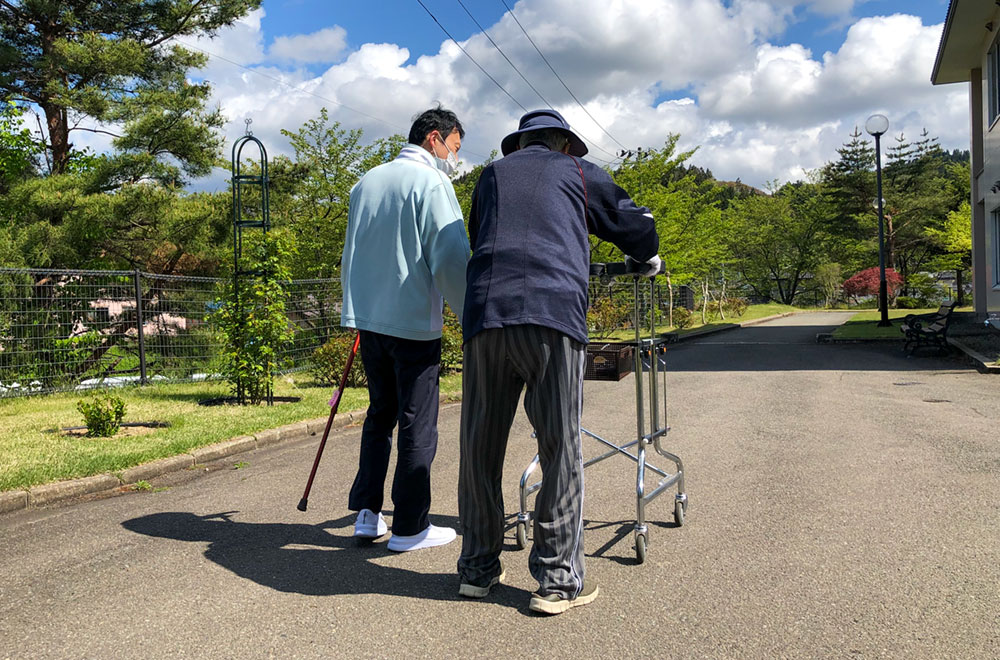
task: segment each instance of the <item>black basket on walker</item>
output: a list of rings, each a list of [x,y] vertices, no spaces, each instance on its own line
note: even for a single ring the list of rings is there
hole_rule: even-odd
[[[592,343],[587,345],[584,378],[586,380],[613,381],[619,381],[633,371],[633,356],[634,346],[626,343],[606,343],[602,344]]]

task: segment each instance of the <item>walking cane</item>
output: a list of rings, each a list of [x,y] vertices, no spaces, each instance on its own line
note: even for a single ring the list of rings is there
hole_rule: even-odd
[[[358,350],[360,341],[360,332],[355,337],[352,348],[348,357],[345,369],[338,388],[329,402],[331,410],[305,489],[303,496],[297,507],[300,511],[307,511],[308,498],[325,445],[345,387],[347,379],[353,364],[354,358]]]

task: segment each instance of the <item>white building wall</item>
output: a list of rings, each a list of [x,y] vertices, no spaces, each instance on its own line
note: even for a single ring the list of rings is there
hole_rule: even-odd
[[[997,230],[1000,223],[1000,115],[990,125],[989,118],[989,81],[990,69],[987,62],[987,54],[1000,30],[996,26],[992,32],[984,31],[981,53],[981,67],[979,71],[974,71],[973,84],[979,83],[979,90],[973,90],[970,99],[975,113],[978,100],[979,123],[973,116],[972,136],[973,164],[973,184],[972,189],[974,264],[974,285],[983,289],[986,296],[976,293],[976,312],[1000,312],[1000,273],[998,269],[998,248],[1000,241]],[[976,143],[981,139],[982,166],[978,168]],[[1000,27],[1000,10],[996,10],[993,17],[993,25]],[[984,303],[985,310],[979,306]],[[977,270],[980,277],[975,276]]]

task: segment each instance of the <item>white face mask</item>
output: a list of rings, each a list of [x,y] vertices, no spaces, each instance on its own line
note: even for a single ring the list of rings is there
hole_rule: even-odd
[[[442,143],[448,152],[448,157],[445,159],[438,157],[435,153],[434,156],[436,167],[447,175],[450,176],[456,172],[459,166],[459,162],[456,154],[450,150],[447,144],[442,139]]]

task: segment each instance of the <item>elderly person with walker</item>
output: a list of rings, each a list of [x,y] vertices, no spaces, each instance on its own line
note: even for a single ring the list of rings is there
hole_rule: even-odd
[[[460,438],[459,513],[463,528],[462,552],[458,564],[461,596],[482,598],[505,577],[500,555],[503,533],[502,467],[511,424],[523,389],[525,413],[536,432],[540,463],[545,477],[536,501],[533,544],[528,567],[540,586],[529,601],[530,610],[551,615],[591,602],[598,596],[598,586],[585,577],[583,541],[583,465],[580,424],[587,329],[589,233],[615,244],[650,277],[659,272],[658,238],[650,211],[639,206],[600,168],[581,158],[588,150],[557,111],[546,109],[525,113],[516,131],[502,139],[503,158],[486,167],[478,180],[470,210],[469,233],[473,251],[468,267],[463,324],[464,339],[463,396]]]

